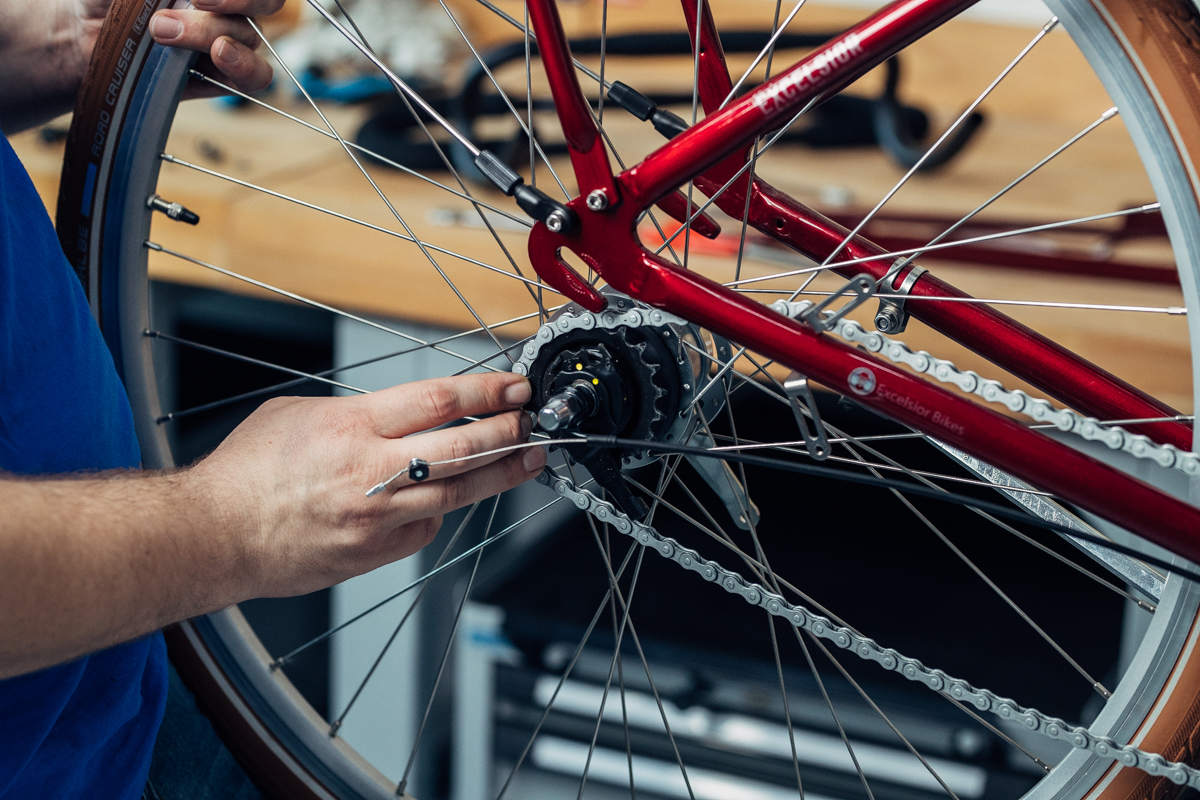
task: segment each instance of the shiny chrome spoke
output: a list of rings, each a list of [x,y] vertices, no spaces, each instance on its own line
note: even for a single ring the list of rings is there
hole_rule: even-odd
[[[334,387],[361,394],[369,393],[369,391],[315,374],[302,371],[201,343],[181,338],[155,330],[148,329],[142,332],[145,337],[164,341],[217,355],[234,360],[298,376],[308,380],[317,381]]]
[[[927,759],[923,756],[862,687],[849,673],[820,639],[816,637],[810,637],[812,641],[835,667],[846,681],[853,687],[862,698],[877,714],[910,752],[950,797],[954,800],[960,800],[958,796]]]
[[[497,533],[489,539],[483,541],[416,579],[404,587],[351,618],[333,627],[304,643],[271,663],[271,669],[277,669],[285,665],[302,653],[383,607],[474,554],[495,543],[522,526],[559,502],[563,498],[555,498]]]
[[[429,177],[418,171],[399,163],[357,143],[346,140],[346,144],[361,153],[468,202],[479,205],[488,210],[526,228],[532,228],[533,222],[525,218],[484,202]],[[192,78],[208,83],[228,93],[301,125],[327,138],[337,140],[332,133],[249,94],[243,92],[193,68],[189,73]]]
[[[1188,312],[1187,308],[1178,306],[1144,306],[1113,304],[1083,303],[1014,299],[963,297],[944,297],[882,293],[877,293],[872,296],[881,299],[901,299],[912,302],[953,303],[963,303],[971,305],[984,305],[1038,307],[1068,310],[1076,310],[1159,314],[1171,316],[1187,316]],[[779,295],[795,295],[787,289],[749,290],[739,288],[739,292]],[[824,298],[829,297],[831,293],[813,290],[798,292],[798,296],[818,296]],[[744,284],[774,279],[774,275],[770,277],[746,279],[739,282]],[[851,297],[851,293],[844,293],[840,296]]]
[[[174,257],[275,293],[311,307],[317,308],[418,344],[468,362],[475,366],[482,365],[474,359],[439,346],[431,345],[418,337],[403,332],[391,327],[359,316],[260,281],[151,242],[145,242],[148,248]],[[493,367],[485,367],[494,371],[500,371]]]
[[[770,80],[771,66],[771,60],[777,40],[804,5],[807,0],[799,0],[781,26],[779,23],[780,3],[777,2],[771,36],[766,44],[737,81],[718,107],[718,111],[725,108],[764,58],[767,59],[766,75],[763,82]]]
[[[531,146],[541,157],[543,162],[558,185],[564,197],[569,200],[571,195],[554,169],[548,157],[533,135],[531,115],[528,123],[522,119],[511,99],[501,86],[496,78],[450,9],[443,0],[437,0],[470,50],[472,54],[520,126],[522,130],[530,140]]]
[[[795,627],[791,627],[796,639],[803,651],[807,664],[833,720],[854,767],[860,781],[869,800],[875,800],[874,795],[852,745],[847,735],[826,688],[825,684],[813,659],[804,635]]]
[[[1062,229],[1088,223],[1154,212],[1161,208],[1158,202],[1140,206],[1033,226],[931,245],[889,252],[810,267],[739,281],[739,285],[743,285],[799,275],[813,275],[833,269],[864,263],[897,258],[919,252],[924,253],[1047,231]],[[789,300],[800,296],[808,282],[790,294]],[[821,294],[828,297],[830,292]]]
[[[841,252],[877,214],[882,208],[911,178],[951,135],[962,126],[978,107],[1012,71],[1059,22],[1058,17],[1053,17],[962,113],[950,127],[934,142],[908,171],[864,218],[845,236],[841,242],[822,262],[822,267],[828,267]]]
[[[476,555],[473,567],[465,587],[455,615],[422,718],[415,737],[405,769],[396,789],[396,796],[403,796],[428,722],[429,718],[456,636],[461,618],[475,581],[483,554],[482,548]],[[498,493],[494,499],[489,517],[482,536],[482,541],[486,542],[490,536],[500,498]]]
[[[428,248],[424,246],[386,195],[358,158],[287,65],[279,57],[273,46],[254,22],[250,20],[251,25],[269,51],[329,130],[336,138],[349,158],[401,226],[467,310],[500,349],[503,345],[453,281],[448,276]],[[354,43],[383,70],[398,88],[404,83],[394,76],[364,44],[357,42],[316,0],[310,0],[310,4]],[[443,119],[424,103],[423,108],[437,120]],[[452,127],[447,127],[451,133],[461,137]],[[414,110],[413,115],[419,122],[419,117]],[[474,146],[467,141],[468,150]],[[478,148],[473,150],[478,156]],[[509,356],[509,361],[516,361]]]
[[[194,414],[213,410],[248,399],[291,388],[307,382],[309,378],[298,378],[214,401],[161,415],[154,420],[159,424],[177,420]],[[435,349],[440,345],[481,332],[479,328],[464,331],[419,344],[413,347],[330,368],[313,374],[319,377],[325,377],[428,349]],[[538,316],[538,311],[527,314],[495,324],[492,328],[497,328],[529,319]],[[474,368],[478,360],[470,360],[466,369]],[[513,344],[523,344],[526,340],[522,339]],[[495,354],[491,358],[499,356]]]
[[[422,586],[417,596],[405,612],[363,678],[359,683],[343,710],[330,725],[329,736],[335,736],[344,723],[345,719],[370,681],[384,658],[410,618],[420,605],[432,583],[427,581]],[[473,504],[438,557],[433,568],[440,567],[445,561],[481,504],[481,500]]]
[[[610,562],[606,562],[606,567],[611,578],[609,587],[597,608],[578,645],[558,681],[529,739],[497,795],[495,800],[502,800],[525,761],[554,705],[592,634],[601,616],[614,594],[613,587],[623,574],[636,551],[639,555],[639,564],[643,549],[635,541],[630,546],[617,570],[613,573]]]
[[[584,767],[576,800],[583,800],[589,772],[596,747],[613,679],[621,660],[621,647],[637,585],[645,549],[641,548],[630,584],[625,607],[621,613],[620,625],[615,630],[615,642],[612,661],[610,665]],[[601,540],[593,516],[588,515],[589,526],[606,563],[610,563],[609,551]],[[632,793],[632,754],[629,748],[628,724],[626,719],[626,730],[627,752],[630,766],[631,788]],[[614,584],[609,584],[614,593],[614,597],[610,604],[616,621],[616,610],[615,593],[618,587]]]
[[[628,610],[628,604],[623,596],[609,560],[601,547],[601,554],[610,582],[610,589],[626,616],[629,630],[653,696],[657,705],[662,722],[679,768],[690,800],[696,800],[695,794],[673,732],[662,700],[635,626]],[[639,562],[645,551],[645,547],[638,546]]]
[[[1099,118],[1087,126],[989,198],[930,241],[928,245],[935,245],[944,240],[963,225],[996,202],[1090,133],[1118,114],[1118,109],[1114,106],[1105,111]],[[921,255],[922,251],[909,256],[888,271],[890,275],[895,275]],[[884,282],[882,278],[877,284],[882,286]]]
[[[554,290],[550,287],[538,282],[451,250],[417,239],[413,236],[386,228],[300,199],[187,161],[171,154],[164,153],[159,157],[165,161],[298,205],[417,245],[430,251],[441,253],[540,289]],[[487,330],[484,326],[479,330]]]
[[[1081,675],[1100,696],[1107,700],[1112,694],[1101,682],[1096,679],[1075,659],[1017,603],[1009,594],[1005,592],[935,524],[923,513],[901,491],[890,487],[889,492],[898,500],[965,565],[1003,602],[1015,613],[1077,672]],[[853,457],[858,457],[858,451],[850,444],[844,444]],[[881,477],[878,470],[868,466],[869,471],[876,477]]]
[[[694,212],[690,212],[686,218],[686,223],[654,250],[655,254],[661,253],[663,249],[668,247],[683,231],[688,230],[694,221],[705,211],[735,182],[749,170],[753,161],[748,162],[742,167],[702,204]],[[818,97],[809,102],[802,108],[760,148],[753,151],[755,157],[765,153],[779,141],[801,117],[814,107],[823,98]]]
[[[792,719],[777,636],[775,629],[775,619],[773,615],[767,614],[766,617],[770,633],[775,664],[780,686],[781,697],[798,792],[800,800],[804,800],[805,797],[798,756]]]

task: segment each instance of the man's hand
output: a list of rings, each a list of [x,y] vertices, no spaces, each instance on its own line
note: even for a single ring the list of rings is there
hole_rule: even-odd
[[[193,0],[194,9],[158,11],[151,19],[149,30],[157,43],[206,53],[208,57],[200,70],[245,93],[257,92],[267,87],[272,80],[272,67],[256,50],[262,42],[246,18],[273,14],[282,8],[284,0]],[[188,87],[186,97],[209,96],[219,93],[219,88],[206,85]]]
[[[260,596],[297,594],[320,589],[416,552],[430,542],[446,512],[511,488],[539,474],[546,460],[543,448],[533,447],[466,460],[469,456],[525,442],[529,432],[528,415],[518,409],[530,397],[528,381],[513,373],[497,373],[407,384],[362,397],[277,399],[264,404],[206,459],[189,469],[164,473],[122,472],[110,476],[35,480],[0,480],[0,655],[0,679],[38,669],[151,632],[167,624]],[[367,498],[367,489],[404,468],[413,457],[453,463],[433,467],[431,477],[419,484],[403,477],[382,493]],[[490,415],[484,420],[438,430],[428,430],[463,417]]]
[[[404,475],[378,496],[366,497],[368,489],[405,468],[413,457],[434,462],[485,453],[527,441],[532,425],[531,417],[519,409],[531,396],[527,380],[507,372],[409,383],[364,396],[334,399],[282,398],[265,403],[190,473],[211,492],[214,507],[226,515],[232,528],[244,532],[245,597],[311,592],[408,556],[431,542],[445,513],[512,488],[538,474],[546,462],[543,448],[534,447],[433,466],[430,478],[418,483]],[[460,418],[497,415],[461,426],[422,433]]]

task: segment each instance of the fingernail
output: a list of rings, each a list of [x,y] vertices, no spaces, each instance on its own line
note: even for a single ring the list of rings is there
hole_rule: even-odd
[[[527,440],[532,431],[533,425],[533,417],[531,413],[525,412],[521,412],[520,428],[522,441]]]
[[[527,472],[533,472],[541,470],[544,466],[546,462],[546,454],[544,448],[540,447],[534,447],[527,450],[523,458],[523,464]]]
[[[233,64],[237,63],[240,57],[237,47],[227,40],[222,40],[219,45],[216,54],[217,58],[221,61],[227,64]]]
[[[521,380],[506,387],[504,398],[507,403],[511,405],[520,405],[528,402],[531,396],[531,388],[528,380]]]
[[[222,0],[191,0],[194,7],[201,10],[212,11],[220,8],[222,4]]]
[[[156,15],[151,21],[151,31],[152,35],[156,40],[165,41],[173,40],[179,37],[183,32],[184,25],[179,20],[172,17],[160,15]]]

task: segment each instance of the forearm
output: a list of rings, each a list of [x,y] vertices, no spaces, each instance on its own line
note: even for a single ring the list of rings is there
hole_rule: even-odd
[[[236,530],[221,517],[220,506],[205,485],[188,471],[147,475],[134,472],[87,479],[0,481],[0,679],[35,670],[141,636],[170,623],[239,602],[245,557]]]
[[[37,125],[71,109],[86,67],[95,32],[82,22],[76,10],[76,0],[9,0],[0,4],[0,125],[6,135]]]

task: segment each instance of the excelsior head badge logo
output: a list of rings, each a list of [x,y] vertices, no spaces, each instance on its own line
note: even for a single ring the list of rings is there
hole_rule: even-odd
[[[870,395],[875,390],[877,383],[876,377],[871,369],[864,367],[860,367],[853,370],[849,375],[847,380],[849,388],[855,393],[862,396]]]

